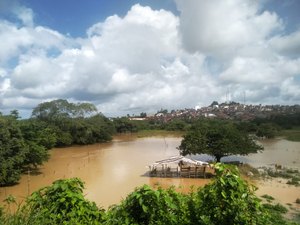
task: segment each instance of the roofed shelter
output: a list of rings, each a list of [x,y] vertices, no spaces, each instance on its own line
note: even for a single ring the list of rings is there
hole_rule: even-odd
[[[165,177],[204,177],[205,179],[205,169],[210,165],[206,162],[190,159],[183,156],[174,156],[167,159],[157,161],[149,166],[150,173],[149,171],[150,176]]]

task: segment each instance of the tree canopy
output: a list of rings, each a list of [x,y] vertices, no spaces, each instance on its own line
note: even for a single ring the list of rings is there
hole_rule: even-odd
[[[6,116],[0,116],[0,186],[9,185],[16,183],[20,178],[20,176],[24,167],[41,165],[45,161],[47,160],[49,156],[46,148],[40,140],[41,136],[36,135],[39,130],[27,129],[22,129],[20,123],[13,114]],[[33,136],[32,132],[36,132]]]
[[[112,140],[112,135],[115,131],[112,123],[107,118],[97,111],[96,106],[90,103],[71,103],[66,100],[59,99],[48,102],[41,103],[33,109],[31,120],[35,120],[39,123],[47,123],[46,127],[48,131],[52,131],[51,136],[56,138],[55,145],[56,147],[67,146],[74,144],[90,144]]]
[[[71,118],[86,117],[88,116],[97,114],[97,109],[93,104],[89,103],[76,103],[78,104],[68,102],[67,100],[62,99],[59,99],[48,102],[45,102],[41,103],[33,109],[32,116],[34,118],[36,118],[44,120],[55,120],[65,118]]]
[[[20,119],[19,114],[17,110],[12,110],[10,115],[2,115],[0,112],[0,186],[11,185],[16,183],[20,178],[21,173],[31,167],[36,167],[43,164],[49,158],[49,154],[48,150],[54,147],[67,146],[74,144],[90,144],[110,141],[115,131],[114,125],[110,120],[100,113],[98,113],[96,107],[90,103],[70,103],[66,100],[59,99],[49,102],[45,102],[38,105],[33,111],[31,119]]]
[[[215,120],[199,120],[193,125],[184,137],[179,147],[180,152],[182,155],[195,154],[208,154],[214,156],[218,162],[219,162],[222,157],[232,155],[246,155],[250,153],[257,153],[258,151],[263,149],[263,147],[259,145],[246,133],[237,129],[237,127],[232,123],[223,121]]]

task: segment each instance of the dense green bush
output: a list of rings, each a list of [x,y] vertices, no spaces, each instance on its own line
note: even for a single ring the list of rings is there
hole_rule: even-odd
[[[145,185],[139,188],[138,188],[132,193],[128,195],[126,199],[122,201],[120,205],[114,206],[109,209],[106,224],[117,225],[129,224],[144,225],[148,224],[155,225],[153,224],[161,225],[168,224],[172,225],[181,224],[190,224],[189,222],[188,213],[187,196],[178,193],[172,188],[166,190],[159,188],[156,190],[151,189],[149,186]]]
[[[63,224],[83,224],[87,225],[94,224],[102,224],[103,220],[104,210],[99,209],[94,202],[91,202],[85,199],[83,193],[83,183],[77,178],[71,178],[73,179],[59,180],[54,182],[51,186],[43,188],[33,193],[27,200],[25,205],[17,210],[16,214],[8,215],[2,215],[2,222],[5,224],[11,224],[15,225],[20,224],[37,225],[44,224],[42,225]]]
[[[25,143],[22,137],[21,132],[19,128],[16,124],[15,120],[1,116],[0,119],[0,178],[0,186],[7,184],[11,184],[15,182],[19,179],[21,171],[21,167],[23,163],[25,158],[25,154],[24,150],[25,146]]]

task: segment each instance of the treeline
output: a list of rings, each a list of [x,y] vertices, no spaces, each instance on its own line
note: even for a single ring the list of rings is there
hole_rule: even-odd
[[[188,194],[178,193],[174,188],[164,189],[159,187],[154,189],[146,185],[136,189],[125,198],[120,204],[112,206],[107,210],[97,207],[95,203],[89,201],[84,198],[83,192],[84,184],[77,178],[55,181],[52,186],[46,187],[35,192],[29,197],[24,205],[18,208],[17,212],[11,213],[0,208],[0,221],[5,225],[30,224],[34,225],[41,224],[61,224],[136,225],[192,225],[196,224],[211,225],[217,225],[221,224],[228,225],[234,224],[255,225],[289,225],[296,224],[296,222],[288,221],[282,216],[288,211],[285,207],[279,204],[262,203],[261,201],[254,193],[255,188],[240,178],[237,168],[233,167],[226,167],[221,164],[215,164],[216,176],[211,183]],[[11,195],[6,199],[7,207],[15,202],[13,197]]]
[[[131,120],[126,117],[119,118],[115,119],[114,118],[114,122],[117,132],[123,133],[130,132],[136,132],[142,130],[155,130],[178,131],[185,131],[189,130],[196,121],[220,120],[222,119],[202,118],[180,118],[170,119],[166,121],[159,117],[151,117],[144,120]],[[281,130],[291,129],[295,128],[300,127],[300,113],[294,113],[296,114],[274,115],[267,118],[257,118],[253,120],[247,121],[239,121],[241,120],[232,121],[238,129],[244,131],[248,133],[254,134],[259,137],[272,138],[278,135]]]
[[[32,116],[28,122],[41,127],[36,127],[33,129],[49,130],[53,141],[52,147],[61,147],[76,144],[82,145],[110,141],[115,131],[114,127],[111,121],[103,115],[99,113],[94,105],[90,103],[70,103],[66,100],[59,99],[54,101],[41,103],[33,109]]]
[[[68,101],[59,99],[54,101],[41,103],[33,109],[31,118],[27,119],[20,119],[17,110],[13,110],[10,115],[0,115],[0,186],[11,185],[19,181],[21,173],[31,168],[40,165],[49,158],[49,154],[48,150],[54,147],[60,147],[69,146],[75,144],[83,145],[110,141],[115,131],[114,124],[107,118],[97,111],[96,107],[92,104],[88,103],[69,103]]]
[[[49,155],[47,151],[51,146],[49,146],[47,141],[48,137],[47,130],[43,131],[37,130],[28,130],[29,125],[27,121],[18,122],[16,116],[12,114],[8,116],[0,116],[0,186],[9,185],[16,183],[20,178],[21,173],[26,167],[33,166],[41,165],[44,161],[48,159]]]
[[[247,132],[250,133],[256,134],[258,137],[273,138],[279,134],[282,130],[299,129],[300,125],[300,113],[293,113],[295,114],[273,115],[269,116],[271,117],[263,118],[255,118],[254,120],[245,122],[239,122],[238,124],[238,128]]]
[[[131,120],[127,117],[122,117],[120,118],[114,118],[113,121],[115,128],[118,133],[121,133],[136,132],[144,130],[157,130],[178,131],[185,131],[190,127],[193,122],[194,121],[187,121],[179,119],[175,119],[167,122],[163,122],[152,118],[145,120]]]

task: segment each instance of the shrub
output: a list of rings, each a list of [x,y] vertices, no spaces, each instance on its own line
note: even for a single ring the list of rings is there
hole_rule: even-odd
[[[27,214],[27,220],[31,221],[30,224],[34,223],[35,224],[101,224],[103,214],[103,210],[99,210],[94,202],[90,202],[84,198],[83,193],[83,189],[84,185],[82,181],[77,178],[71,178],[73,179],[59,180],[55,181],[51,186],[43,188],[38,191],[34,192],[29,198],[26,205],[23,209],[24,213]]]
[[[197,193],[193,195],[192,201],[193,208],[191,213],[189,214],[194,215],[193,224],[260,224],[267,224],[268,217],[260,203],[260,199],[257,198],[254,193],[255,187],[250,185],[245,181],[240,178],[238,171],[236,167],[226,167],[220,163],[215,165],[217,177],[214,181],[203,188],[199,189]]]

